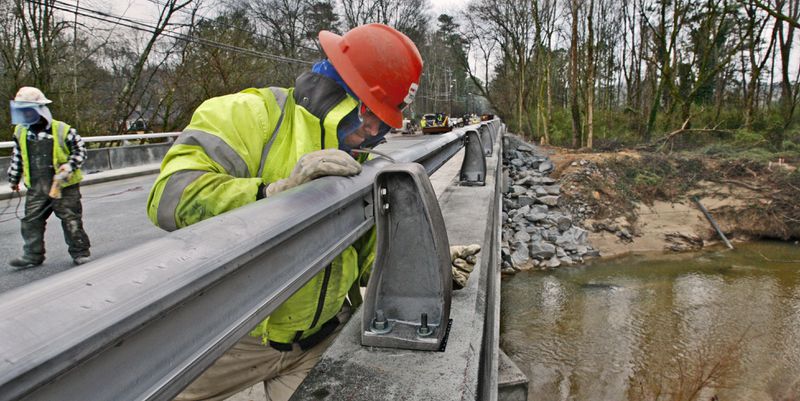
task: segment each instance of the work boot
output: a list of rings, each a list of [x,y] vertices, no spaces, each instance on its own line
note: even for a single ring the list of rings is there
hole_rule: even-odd
[[[13,259],[8,264],[13,267],[24,268],[29,268],[41,265],[43,263],[43,259],[35,259],[29,256],[25,255],[25,256]]]
[[[91,260],[90,256],[79,256],[74,258],[73,259],[73,263],[76,265],[81,265],[86,263],[90,261]]]

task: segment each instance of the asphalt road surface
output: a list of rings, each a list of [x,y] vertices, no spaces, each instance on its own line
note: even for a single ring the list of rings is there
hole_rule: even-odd
[[[104,257],[112,257],[115,253],[163,236],[168,233],[156,227],[146,217],[145,205],[151,187],[157,175],[148,175],[138,177],[82,186],[83,222],[91,243],[92,260]],[[24,199],[16,198],[0,201],[0,282],[0,293],[42,278],[81,266],[74,266],[64,240],[60,221],[54,214],[49,217],[45,234],[46,260],[42,266],[21,270],[8,265],[8,261],[22,255],[23,244],[18,217],[24,216]],[[437,194],[458,174],[463,157],[463,150],[432,176],[431,181]],[[435,136],[407,135],[390,135],[389,142],[379,146],[378,150],[391,154],[399,149],[435,138]]]
[[[154,226],[146,216],[145,205],[150,188],[157,175],[143,176],[81,187],[84,227],[90,239],[92,258],[113,257],[114,253],[136,246],[150,240],[164,236],[166,232]],[[24,199],[15,198],[0,201],[0,239],[0,292],[4,292],[29,282],[80,266],[74,266],[63,237],[63,233],[60,220],[53,214],[49,217],[45,234],[46,260],[42,266],[19,270],[8,265],[8,261],[22,255],[23,242],[20,232],[20,222],[16,217],[24,215]],[[18,213],[14,212],[19,202]]]

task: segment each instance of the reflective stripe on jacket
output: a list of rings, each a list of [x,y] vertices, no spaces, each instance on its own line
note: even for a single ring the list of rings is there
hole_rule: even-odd
[[[160,174],[151,190],[148,202],[148,216],[157,226],[170,231],[184,227],[255,201],[259,185],[288,177],[299,158],[308,153],[325,148],[338,149],[337,129],[339,122],[358,106],[358,102],[347,94],[331,79],[307,72],[299,77],[295,88],[251,88],[238,93],[209,99],[198,107],[189,124],[163,159]],[[333,318],[340,309],[349,290],[374,257],[374,241],[363,241],[364,248],[348,247],[327,267],[313,278],[256,327],[250,334],[274,342],[290,343],[314,334],[322,324]]]
[[[61,165],[69,162],[70,150],[66,143],[66,138],[71,126],[61,121],[52,120],[51,125],[51,133],[53,137],[53,162],[54,174],[56,174]],[[28,129],[24,126],[18,124],[15,128],[14,136],[20,148],[22,160],[24,182],[27,187],[31,188],[30,167],[30,160],[27,147],[27,141]],[[82,172],[79,168],[72,171],[69,180],[62,186],[67,187],[79,183],[82,179]]]

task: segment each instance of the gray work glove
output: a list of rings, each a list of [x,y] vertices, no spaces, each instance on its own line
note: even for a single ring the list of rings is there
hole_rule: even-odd
[[[265,196],[269,197],[275,194],[300,185],[319,177],[328,176],[352,176],[360,173],[362,168],[360,164],[348,154],[338,149],[323,149],[306,154],[299,159],[289,177],[270,184],[265,188]]]
[[[465,287],[470,274],[473,271],[477,258],[476,254],[480,251],[481,247],[477,244],[465,245],[467,246],[459,245],[450,247],[451,260],[452,266],[451,265],[453,280],[453,288],[457,290]]]

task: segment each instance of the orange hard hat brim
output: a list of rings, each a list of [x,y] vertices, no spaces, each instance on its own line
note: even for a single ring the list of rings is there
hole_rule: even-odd
[[[323,30],[319,34],[320,43],[326,55],[344,81],[349,87],[370,110],[385,123],[392,127],[399,128],[402,126],[402,112],[397,105],[393,107],[383,102],[374,95],[366,82],[360,75],[358,71],[349,58],[345,53],[350,52],[358,51],[358,49],[352,48],[343,40],[343,37],[335,33]]]

